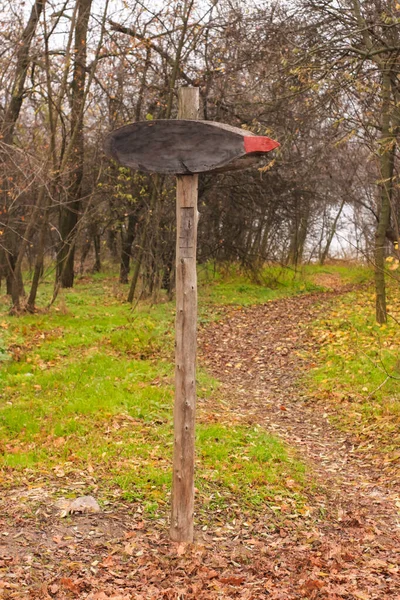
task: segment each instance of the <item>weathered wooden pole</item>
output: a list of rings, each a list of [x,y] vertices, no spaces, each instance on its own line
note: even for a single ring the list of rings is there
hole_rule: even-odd
[[[146,121],[129,124],[109,133],[105,141],[105,152],[112,158],[133,169],[150,173],[173,174],[177,176],[176,308],[176,360],[174,426],[174,448],[172,494],[171,539],[180,542],[193,542],[195,431],[196,385],[197,307],[197,282],[196,265],[198,173],[214,173],[247,168],[258,163],[261,157],[279,146],[278,142],[265,136],[257,136],[246,130],[224,124],[198,120],[199,92],[197,88],[186,87],[179,90],[179,108],[177,120],[162,120]]]
[[[179,175],[177,179],[177,224],[176,247],[176,348],[174,424],[174,444],[171,523],[170,534],[172,541],[193,542],[194,485],[195,435],[197,327],[197,288],[196,255],[198,214],[197,208],[198,188],[198,175]],[[179,119],[198,119],[199,101],[199,88],[186,87],[179,90]]]

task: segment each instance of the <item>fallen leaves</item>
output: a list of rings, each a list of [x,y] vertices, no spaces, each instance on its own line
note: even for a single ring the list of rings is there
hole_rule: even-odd
[[[88,596],[87,595],[87,600],[131,600],[133,596],[129,595],[121,594],[116,594],[109,595],[104,592],[97,592]]]
[[[312,579],[308,579],[304,584],[304,590],[307,592],[311,592],[315,590],[320,590],[324,588],[324,581],[320,580]]]
[[[59,582],[61,586],[74,594],[78,594],[80,593],[80,589],[79,587],[71,578],[67,577],[62,577]]]
[[[371,600],[371,596],[367,593],[362,591],[355,591],[354,590],[353,595],[357,600]]]
[[[243,584],[246,580],[247,579],[243,576],[239,577],[235,577],[231,576],[232,577],[220,577],[219,580],[221,583],[234,586],[239,586]]]
[[[188,543],[182,542],[178,542],[176,546],[176,552],[178,557],[179,557],[183,556],[186,552],[188,548]]]
[[[140,503],[110,503],[102,514],[78,514],[72,521],[45,512],[46,488],[29,489],[35,484],[27,477],[25,489],[14,491],[7,488],[0,499],[1,530],[9,535],[0,536],[0,597],[21,600],[78,599],[99,600],[207,600],[240,598],[244,600],[267,598],[271,600],[394,600],[400,593],[398,542],[393,524],[398,496],[388,497],[390,485],[376,484],[374,470],[359,462],[353,446],[342,433],[329,428],[326,409],[304,396],[295,381],[305,363],[298,354],[308,350],[313,343],[298,325],[314,319],[313,298],[303,297],[230,313],[229,323],[213,324],[204,345],[209,362],[221,380],[221,403],[209,409],[205,400],[201,408],[201,418],[227,424],[249,422],[285,438],[313,462],[316,482],[303,509],[296,511],[290,499],[276,496],[258,511],[247,514],[232,505],[223,513],[197,511],[196,544],[173,544],[168,540],[167,507],[158,519],[146,520]],[[70,470],[66,463],[53,470],[58,490],[80,480],[82,475]],[[283,474],[286,488],[294,495],[300,490],[290,471]],[[232,454],[246,455],[247,447],[241,447]],[[203,474],[206,482],[213,476],[211,471]],[[387,454],[385,460],[392,466],[392,455]]]
[[[287,523],[292,511],[286,503],[269,505],[274,514],[286,520],[285,527],[280,528],[278,534],[288,553],[278,553],[279,559],[294,573],[301,563],[302,576],[297,586],[282,585],[282,564],[276,572],[280,574],[280,589],[285,590],[281,597],[270,578],[266,577],[270,598],[299,598],[292,592],[302,590],[301,597],[338,599],[369,595],[358,583],[360,577],[367,588],[375,590],[376,598],[388,600],[400,590],[400,583],[394,582],[397,566],[393,551],[397,542],[393,503],[380,499],[379,503],[367,491],[373,489],[379,474],[374,472],[368,459],[361,460],[352,442],[347,442],[344,435],[334,430],[329,424],[330,412],[326,403],[318,406],[296,383],[296,376],[305,365],[305,358],[322,344],[343,348],[349,337],[349,331],[322,331],[319,340],[310,336],[303,324],[315,319],[316,309],[312,307],[312,299],[304,297],[244,309],[207,329],[203,346],[204,360],[215,375],[223,381],[230,400],[226,418],[240,422],[240,419],[261,423],[270,431],[278,433],[314,461],[314,468],[332,496],[330,511],[339,508],[339,514],[331,535],[325,535],[330,528],[327,510],[330,501],[321,498],[325,524],[325,534],[323,524],[298,548],[302,548],[302,558],[296,554],[296,549],[293,545],[293,534]],[[311,516],[316,508],[305,507],[304,518]],[[374,527],[375,534],[371,534],[371,523],[379,523],[380,527]],[[340,385],[334,392],[341,395]],[[242,367],[237,370],[231,367],[238,364]]]

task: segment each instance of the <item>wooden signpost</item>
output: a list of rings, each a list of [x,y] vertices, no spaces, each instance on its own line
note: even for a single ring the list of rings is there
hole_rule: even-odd
[[[223,124],[198,120],[199,102],[199,88],[184,87],[179,90],[179,105],[178,120],[157,120],[134,123],[121,128],[108,135],[105,144],[106,153],[122,164],[141,171],[177,175],[176,291],[176,350],[174,424],[174,445],[171,522],[170,534],[172,540],[182,542],[193,542],[195,435],[197,323],[197,283],[196,266],[198,173],[227,171],[246,168],[258,162],[261,155],[278,147],[279,143],[267,137],[254,135],[250,132]]]

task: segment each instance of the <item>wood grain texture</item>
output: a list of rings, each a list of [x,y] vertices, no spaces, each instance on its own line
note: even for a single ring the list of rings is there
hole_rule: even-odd
[[[173,541],[186,542],[193,542],[194,481],[196,388],[197,320],[197,287],[196,254],[198,211],[197,213],[198,175],[177,176],[177,232],[176,255],[176,358],[175,381],[173,479],[172,488],[172,506],[170,536]],[[198,88],[181,88],[180,93],[180,112],[193,118],[197,113],[199,102]]]
[[[234,170],[247,167],[257,162],[262,155],[280,145],[267,137],[257,136],[245,130],[220,123],[187,119],[178,120],[157,120],[134,123],[113,131],[106,139],[105,150],[108,155],[124,165],[140,171],[168,174],[191,174],[214,171]],[[252,138],[252,145],[244,142]]]

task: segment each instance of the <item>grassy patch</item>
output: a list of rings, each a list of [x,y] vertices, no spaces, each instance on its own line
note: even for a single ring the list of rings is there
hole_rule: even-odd
[[[304,465],[291,456],[287,449],[276,437],[269,435],[259,427],[247,427],[241,426],[229,427],[219,424],[206,426],[202,424],[198,428],[198,443],[199,461],[202,466],[199,476],[200,485],[204,492],[210,492],[208,500],[211,508],[217,508],[221,503],[226,508],[226,497],[222,498],[213,490],[213,482],[228,489],[235,502],[239,500],[248,506],[260,506],[268,502],[274,502],[276,495],[299,500],[301,496],[305,471]]]
[[[364,266],[340,265],[303,265],[296,268],[289,266],[266,266],[257,273],[252,273],[236,265],[228,265],[214,269],[211,264],[199,267],[200,301],[214,306],[235,304],[244,306],[264,303],[277,298],[319,291],[346,284],[358,284],[369,280],[371,275],[370,270]]]
[[[359,437],[367,442],[373,441],[376,448],[384,452],[390,452],[400,447],[400,356],[399,333],[400,311],[400,290],[398,284],[393,283],[388,286],[388,310],[391,315],[387,324],[380,326],[375,323],[374,312],[374,294],[372,288],[354,291],[333,301],[329,312],[313,326],[313,336],[321,347],[315,359],[317,364],[310,374],[310,383],[315,396],[334,405],[336,414],[335,420],[338,425],[346,429],[357,433]]]
[[[140,501],[150,515],[168,508],[171,482],[174,324],[175,307],[170,302],[153,306],[143,303],[133,311],[121,301],[127,291],[112,277],[97,277],[78,279],[74,290],[65,291],[51,310],[18,317],[8,317],[6,304],[0,318],[1,348],[5,358],[0,367],[0,474],[4,485],[37,484],[59,481],[60,488],[68,490],[73,482],[85,482],[85,493],[101,488],[102,494],[118,494],[131,501]],[[301,506],[304,485],[304,468],[277,439],[254,427],[209,423],[203,419],[199,402],[199,424],[197,432],[197,467],[198,509],[224,511],[234,505],[239,510],[255,510],[267,503],[274,506]],[[198,377],[199,396],[211,397],[217,382],[200,370]],[[44,307],[51,291],[50,286],[42,292],[41,303]],[[249,285],[246,281],[240,284],[238,275],[235,285]],[[206,295],[208,302],[212,303],[212,294]]]

